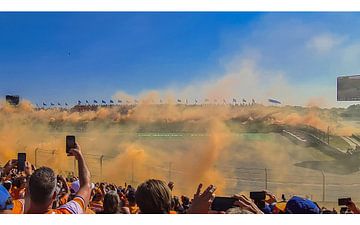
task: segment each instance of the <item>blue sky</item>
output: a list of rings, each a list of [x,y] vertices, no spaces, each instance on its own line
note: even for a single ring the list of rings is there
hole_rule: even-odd
[[[169,92],[182,98],[214,97],[227,98],[234,96],[238,98],[256,98],[260,101],[270,97],[278,98],[289,104],[308,104],[308,102],[326,102],[326,106],[338,106],[335,100],[336,94],[336,76],[360,73],[360,14],[339,13],[139,13],[0,13],[0,94],[19,94],[35,103],[65,101],[74,104],[77,100],[108,99],[128,94],[137,96],[156,89],[162,96]]]

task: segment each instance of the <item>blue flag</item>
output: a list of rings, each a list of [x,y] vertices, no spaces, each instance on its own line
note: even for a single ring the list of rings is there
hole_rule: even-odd
[[[59,103],[56,104],[59,106],[61,106],[61,104]]]
[[[65,101],[65,106],[69,106],[68,105]]]
[[[51,106],[54,106],[54,103],[50,103]]]
[[[47,106],[48,105],[44,102],[43,101],[43,106]]]
[[[281,104],[281,102],[277,100],[273,99],[268,99],[269,102],[276,104]]]
[[[78,105],[82,104],[81,103],[80,99],[79,101],[78,99]]]
[[[106,101],[102,100],[102,103],[105,104],[106,104]]]
[[[86,104],[89,104],[88,100],[86,100]]]
[[[95,103],[97,104],[98,103],[95,99],[94,102]]]
[[[110,103],[114,103],[113,100],[110,100]]]

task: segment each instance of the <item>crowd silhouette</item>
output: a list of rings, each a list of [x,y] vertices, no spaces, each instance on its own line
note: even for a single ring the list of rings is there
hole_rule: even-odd
[[[287,200],[284,195],[279,199],[268,190],[252,193],[248,196],[237,194],[227,197],[216,196],[216,185],[204,186],[200,183],[192,196],[176,196],[172,194],[177,185],[172,182],[166,183],[160,180],[154,179],[146,180],[135,188],[130,184],[118,185],[106,182],[100,182],[92,183],[90,173],[82,153],[80,145],[76,143],[76,147],[70,150],[69,155],[75,158],[78,164],[78,176],[65,177],[55,174],[54,170],[48,167],[35,168],[30,162],[26,161],[24,166],[20,168],[18,159],[10,159],[1,170],[0,199],[0,214],[15,214],[215,214],[322,214],[331,214],[338,213],[335,208],[329,209],[319,206],[315,201],[298,196],[294,196]],[[339,213],[359,214],[360,210],[351,199],[345,199]]]

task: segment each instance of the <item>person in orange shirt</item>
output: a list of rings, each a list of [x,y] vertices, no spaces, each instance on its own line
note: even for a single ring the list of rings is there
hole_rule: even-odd
[[[79,189],[72,200],[61,206],[55,209],[52,209],[53,202],[56,198],[56,194],[55,190],[57,185],[56,176],[53,170],[47,167],[42,167],[36,170],[31,174],[26,191],[25,200],[25,213],[30,214],[81,214],[86,212],[86,207],[89,203],[90,197],[90,173],[86,165],[85,160],[81,152],[80,146],[76,143],[76,148],[70,150],[70,154],[73,155],[78,162],[78,170],[80,185]]]
[[[90,206],[89,206],[91,210],[92,210],[96,213],[99,213],[103,211],[103,197],[101,191],[99,189],[95,189],[93,190],[95,193],[93,197],[91,203],[90,201]]]
[[[13,204],[14,206],[12,210],[12,214],[23,214],[24,212],[24,199],[15,199],[17,200],[13,200]]]
[[[139,213],[139,208],[136,203],[135,192],[136,191],[131,190],[127,193],[126,197],[128,201],[128,206],[130,213],[131,214],[135,214]]]
[[[20,177],[16,178],[10,190],[10,193],[13,200],[19,199],[23,199],[25,194],[26,181],[26,177]]]

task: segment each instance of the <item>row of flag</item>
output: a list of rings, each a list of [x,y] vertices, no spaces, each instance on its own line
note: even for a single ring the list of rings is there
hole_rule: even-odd
[[[233,98],[231,102],[235,104],[240,103],[246,104],[248,102],[246,99],[242,99],[242,101]],[[68,106],[68,103],[65,102],[64,105],[58,102],[57,104],[50,102],[49,105],[50,106]],[[269,99],[267,100],[271,103],[277,104],[281,104],[281,102],[277,100],[273,99]],[[184,103],[188,104],[188,99],[187,99],[184,101],[180,99],[177,99],[177,103]],[[204,103],[209,103],[212,102],[208,99],[204,99]],[[99,104],[99,102],[97,100],[93,100],[92,104]],[[256,104],[255,100],[253,98],[250,103],[250,100],[249,103],[254,104]],[[115,104],[115,101],[110,99],[109,104]],[[217,99],[214,99],[213,102],[215,103],[219,103],[222,102],[217,100]],[[107,104],[107,102],[105,100],[101,100],[101,104]],[[198,99],[196,99],[195,98],[194,103],[197,104],[199,103]],[[122,104],[123,102],[122,100],[117,100],[117,103]],[[42,106],[48,106],[48,104],[44,102],[43,101]],[[87,99],[84,103],[90,105],[90,103]],[[79,100],[78,101],[78,105],[81,105],[83,102]],[[128,100],[127,99],[124,103],[126,102],[127,104],[132,103]],[[222,103],[227,104],[227,102],[224,98]],[[138,104],[138,100],[134,100],[134,103]],[[162,103],[164,102],[160,99],[159,102]],[[37,107],[41,107],[37,104],[36,105]]]
[[[43,101],[42,106],[57,106],[55,105],[59,106],[63,106],[62,104],[58,102],[57,104],[51,102],[48,104],[44,102]],[[102,105],[103,104],[107,104],[108,103],[104,100],[101,100]],[[93,101],[94,104],[98,104],[98,101],[96,100]],[[114,101],[112,100],[109,101],[110,104],[114,104]],[[82,104],[82,103],[79,99],[78,101],[78,105]],[[90,103],[87,99],[85,102],[86,104],[90,104]],[[68,103],[66,102],[65,101],[64,106],[68,106]],[[117,101],[118,103],[122,103],[122,101],[120,100]],[[35,104],[38,106],[39,106],[39,104]],[[129,102],[128,100],[127,102]]]
[[[49,105],[52,106],[56,106],[54,105],[61,106],[62,106],[62,104],[58,102],[57,104],[50,102]],[[101,104],[106,104],[108,103],[104,100],[101,100]],[[110,104],[114,104],[115,103],[114,100],[110,100],[109,102]],[[183,102],[181,99],[177,99],[178,104]],[[204,100],[205,103],[210,102],[209,98]],[[98,104],[98,102],[97,100],[93,100],[94,105],[95,104]],[[41,104],[44,106],[48,106],[48,104],[44,102]],[[117,103],[123,103],[123,101],[121,100],[117,100]],[[79,100],[78,101],[78,105],[82,104],[83,102]],[[242,102],[244,103],[248,102],[244,99],[242,99]],[[87,99],[85,102],[86,104],[90,104],[90,103]],[[193,101],[196,103],[200,102],[196,99]],[[216,99],[213,100],[215,103],[219,101]],[[188,103],[188,99],[187,98],[184,102],[187,103]],[[236,103],[237,101],[236,99],[232,99],[234,100],[232,101]],[[255,101],[256,100],[252,99],[252,103],[255,103]],[[68,106],[68,103],[65,102],[64,105],[67,106]],[[130,101],[128,100],[126,100],[126,103],[130,103]],[[134,100],[135,103],[138,103],[138,100]],[[160,98],[160,103],[164,102],[161,99]],[[226,101],[227,100],[223,99],[223,102],[226,103]]]

